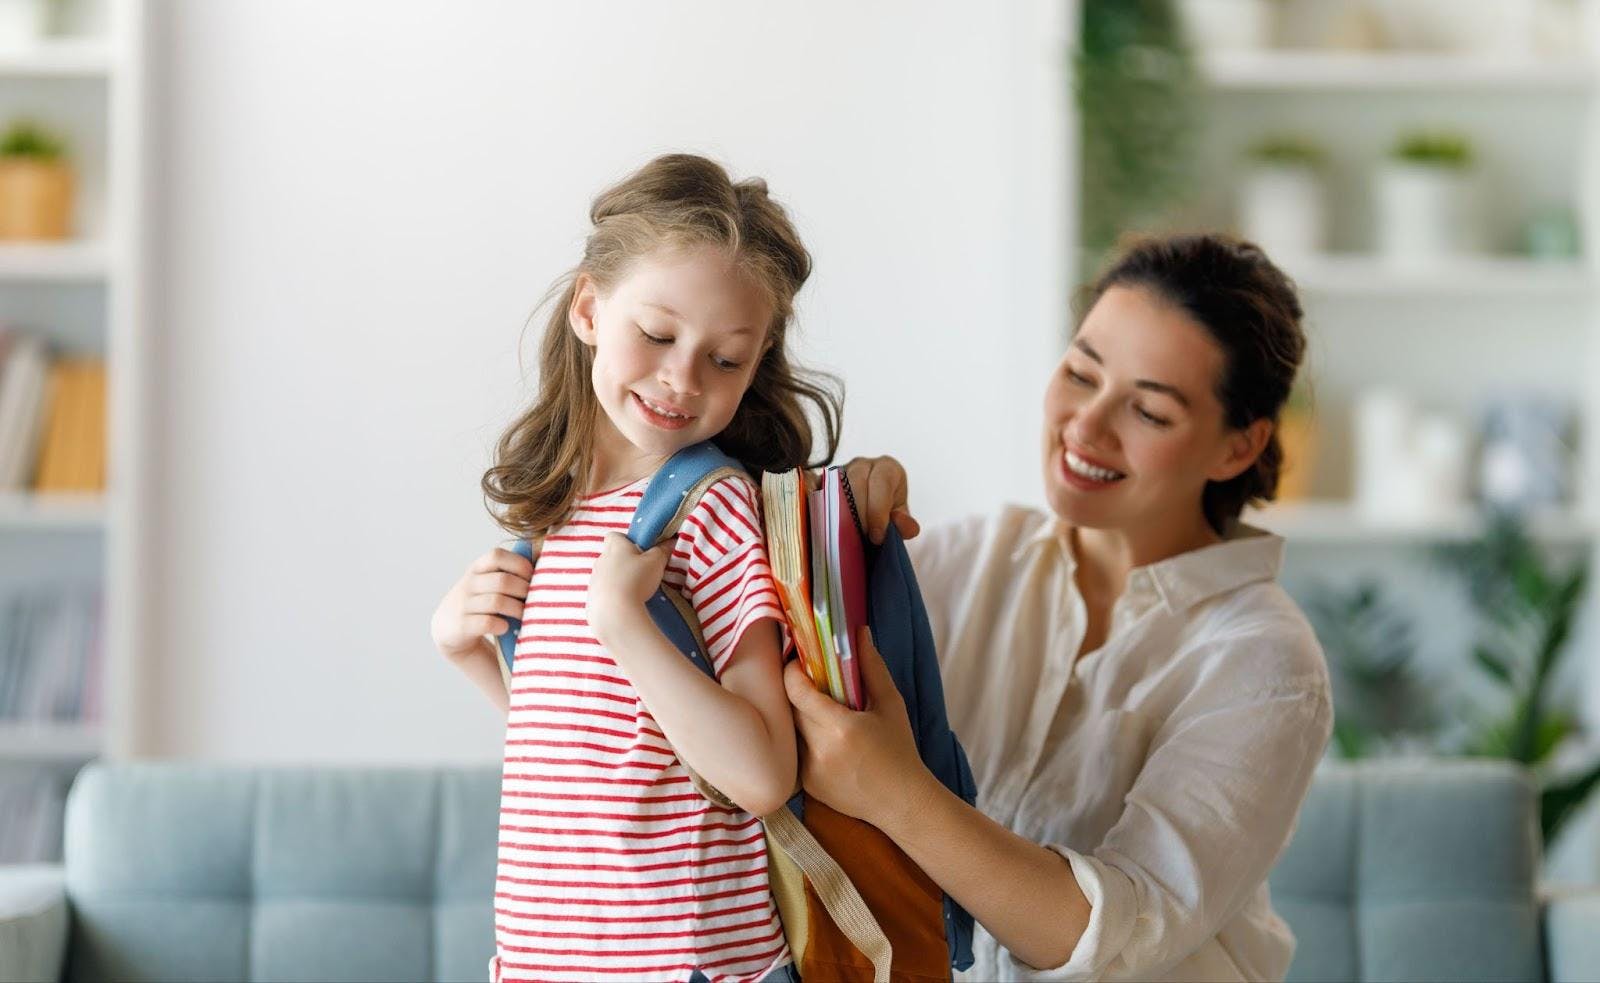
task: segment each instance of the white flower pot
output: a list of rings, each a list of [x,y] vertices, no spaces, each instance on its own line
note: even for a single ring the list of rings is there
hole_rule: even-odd
[[[1402,263],[1426,263],[1481,252],[1483,248],[1478,185],[1475,173],[1469,169],[1389,161],[1377,174],[1376,223],[1379,253],[1389,260]]]
[[[0,0],[0,51],[13,52],[30,50],[38,45],[46,33],[48,25],[48,11],[46,0]]]
[[[1305,257],[1322,252],[1326,247],[1326,212],[1322,181],[1316,170],[1310,166],[1258,165],[1247,173],[1240,191],[1239,224],[1241,233],[1276,258]]]
[[[1255,50],[1271,46],[1275,31],[1277,0],[1180,0],[1178,10],[1186,36],[1195,50]]]

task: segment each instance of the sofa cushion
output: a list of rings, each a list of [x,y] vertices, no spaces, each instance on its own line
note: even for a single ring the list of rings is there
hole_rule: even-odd
[[[1295,836],[1271,876],[1274,905],[1294,930],[1299,943],[1289,980],[1543,979],[1535,883],[1538,856],[1537,797],[1528,774],[1511,764],[1487,761],[1390,761],[1350,765],[1324,764],[1303,808]]]
[[[493,948],[492,915],[499,777],[494,769],[265,768],[163,763],[91,766],[80,776],[69,799],[64,850],[74,921],[67,974],[71,980],[330,980],[483,980]]]

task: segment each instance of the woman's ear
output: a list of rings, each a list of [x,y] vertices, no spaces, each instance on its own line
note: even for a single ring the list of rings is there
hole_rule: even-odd
[[[597,329],[595,323],[598,301],[598,288],[593,278],[586,274],[579,274],[575,282],[573,295],[567,314],[570,327],[581,342],[587,346],[594,348],[597,344]]]
[[[1224,455],[1207,475],[1209,481],[1224,482],[1232,479],[1243,473],[1254,464],[1266,447],[1274,428],[1273,421],[1264,418],[1254,421],[1242,429],[1230,431],[1226,438]]]

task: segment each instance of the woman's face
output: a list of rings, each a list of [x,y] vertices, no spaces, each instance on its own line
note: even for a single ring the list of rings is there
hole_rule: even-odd
[[[1107,290],[1091,309],[1046,389],[1044,404],[1044,471],[1048,501],[1055,513],[1072,525],[1090,528],[1142,530],[1177,523],[1193,524],[1201,514],[1201,497],[1206,481],[1233,478],[1253,462],[1257,453],[1245,432],[1227,429],[1216,389],[1224,367],[1224,353],[1208,332],[1182,311],[1142,287],[1116,286]]]

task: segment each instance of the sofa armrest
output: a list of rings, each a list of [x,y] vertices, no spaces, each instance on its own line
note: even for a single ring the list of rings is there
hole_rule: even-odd
[[[1552,983],[1600,980],[1600,887],[1561,891],[1546,900],[1544,916],[1548,962],[1548,977]]]
[[[0,983],[56,983],[60,978],[69,930],[69,915],[62,867],[52,865],[0,865]]]

